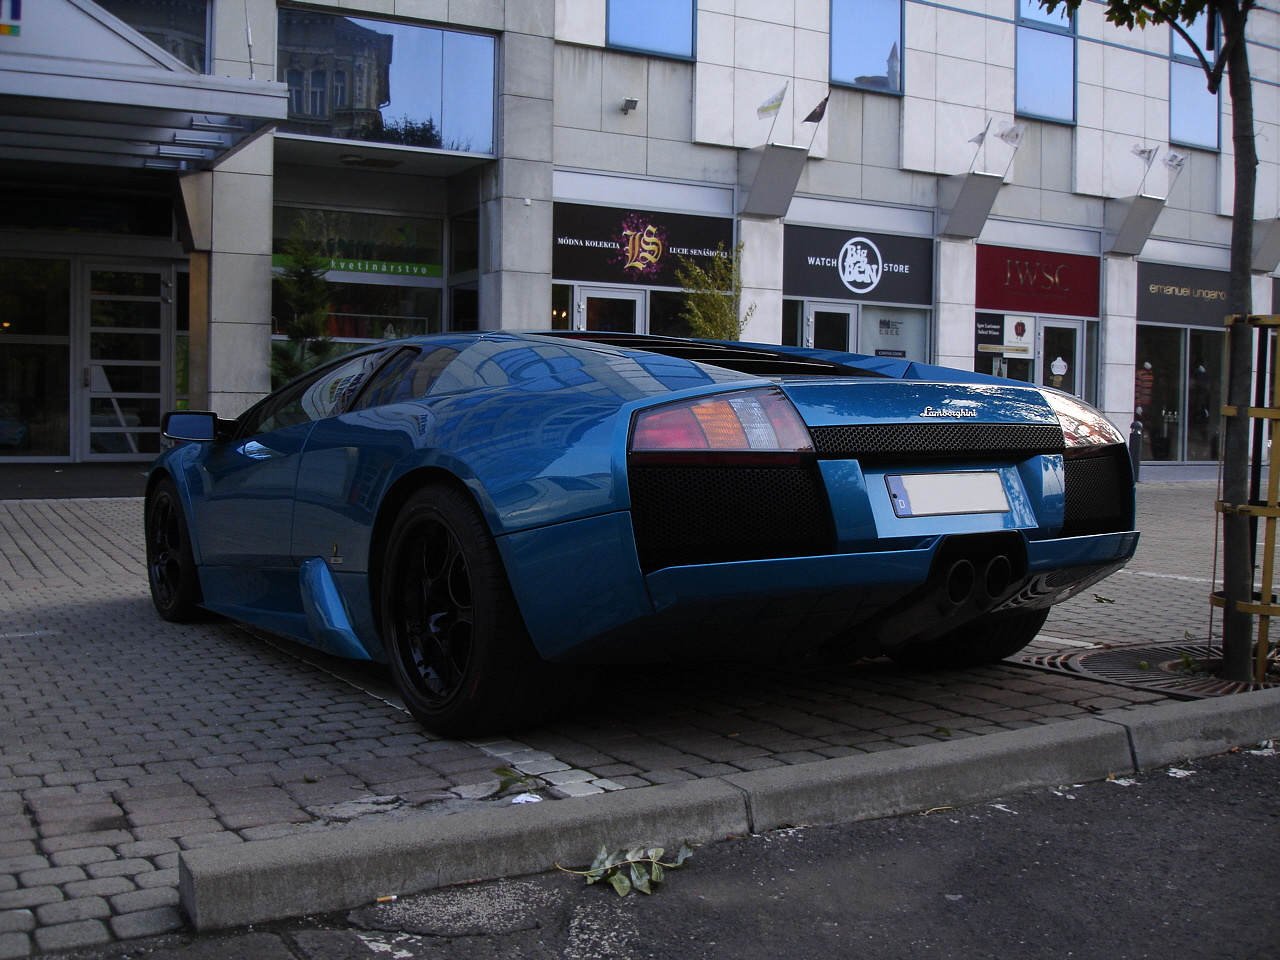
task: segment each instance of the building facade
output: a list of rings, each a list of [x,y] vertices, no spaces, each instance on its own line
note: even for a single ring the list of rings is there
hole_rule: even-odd
[[[1075,16],[1048,15],[1032,0],[788,0],[361,0],[329,5],[261,0],[0,0],[0,365],[0,458],[41,460],[148,459],[159,449],[159,414],[179,404],[235,415],[270,388],[273,351],[288,353],[291,304],[272,283],[299,239],[326,257],[332,294],[328,333],[341,345],[438,330],[584,328],[682,334],[679,258],[701,261],[740,248],[746,339],[849,350],[992,372],[1074,392],[1098,404],[1120,426],[1143,423],[1145,460],[1215,460],[1233,171],[1229,99],[1208,94],[1189,48],[1165,26],[1130,32],[1106,23],[1102,4],[1087,0]],[[1268,252],[1280,209],[1280,15],[1259,7],[1249,17],[1259,157],[1254,312],[1272,310],[1275,266]]]

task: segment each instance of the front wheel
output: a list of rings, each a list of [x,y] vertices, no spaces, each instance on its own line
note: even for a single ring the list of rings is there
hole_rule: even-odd
[[[907,644],[887,652],[891,659],[900,664],[914,669],[964,669],[996,662],[1019,652],[1037,636],[1050,611],[1046,608],[1041,610],[983,615],[954,630],[928,641]]]
[[[182,623],[198,620],[204,615],[199,606],[202,596],[188,528],[177,488],[171,479],[166,478],[158,482],[147,498],[144,516],[147,572],[153,603],[160,616],[167,621]]]
[[[542,665],[533,650],[492,537],[480,513],[464,494],[448,486],[430,486],[416,492],[400,510],[387,546],[381,578],[381,618],[384,645],[393,677],[409,711],[431,730],[446,736],[469,735],[528,719]]]

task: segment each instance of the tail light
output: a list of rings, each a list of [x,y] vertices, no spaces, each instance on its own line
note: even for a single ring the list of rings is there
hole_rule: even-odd
[[[1041,392],[1057,416],[1062,428],[1066,450],[1065,455],[1069,457],[1090,453],[1101,446],[1126,443],[1124,436],[1100,411],[1071,395],[1043,388]]]
[[[633,419],[629,451],[643,459],[692,462],[710,459],[722,464],[726,453],[738,462],[797,462],[802,454],[813,453],[813,444],[807,428],[792,404],[781,392],[773,388],[757,388],[672,403],[640,411]]]

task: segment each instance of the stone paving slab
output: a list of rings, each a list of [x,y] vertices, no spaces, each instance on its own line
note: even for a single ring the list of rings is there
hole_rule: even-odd
[[[433,737],[375,691],[388,682],[380,667],[348,667],[342,678],[222,619],[188,626],[164,623],[151,610],[143,570],[140,499],[0,502],[0,959],[163,933],[185,923],[176,906],[177,865],[181,851],[328,829],[335,805],[390,796],[396,801],[389,817],[508,801],[461,799],[491,795],[497,765],[547,775],[550,796],[573,796],[724,776],[1051,724],[1161,700],[1156,694],[1003,664],[965,672],[921,674],[879,660],[817,674],[788,663],[613,668],[601,672],[596,687],[557,724],[507,737],[467,744]],[[1183,632],[1205,631],[1213,541],[1212,484],[1183,483],[1140,486],[1142,544],[1130,569],[1056,609],[1035,647],[1183,639]]]

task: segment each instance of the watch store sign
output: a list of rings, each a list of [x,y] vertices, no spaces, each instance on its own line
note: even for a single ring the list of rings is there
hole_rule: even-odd
[[[853,231],[788,225],[784,229],[784,296],[839,300],[863,300],[876,302],[931,305],[933,297],[933,240]]]

